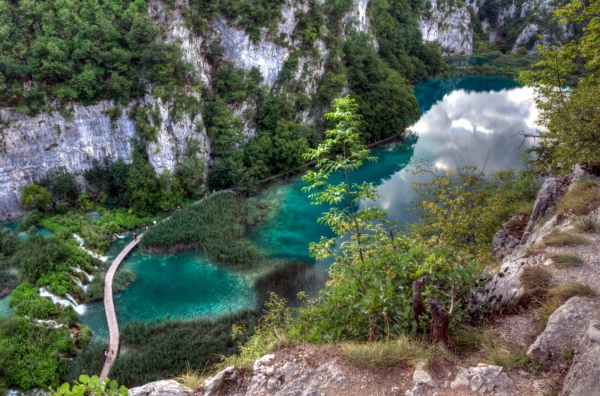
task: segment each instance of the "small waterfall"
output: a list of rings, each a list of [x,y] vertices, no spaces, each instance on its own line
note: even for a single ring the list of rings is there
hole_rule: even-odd
[[[52,303],[58,304],[64,307],[71,306],[77,313],[81,315],[85,312],[86,308],[85,304],[78,304],[72,296],[67,293],[66,295],[66,299],[57,296],[49,292],[46,288],[42,287],[39,292],[41,297],[48,297],[54,302]]]
[[[74,276],[73,277],[74,280],[77,285],[82,288],[84,292],[86,292],[89,285],[93,280],[95,275],[91,275],[84,271],[78,266],[76,267],[70,267],[71,270],[75,272],[82,273],[87,277],[87,282],[85,285],[78,277]]]
[[[84,243],[84,240],[76,234],[74,233],[72,234],[74,238],[79,244],[79,248],[83,251],[96,258],[104,262],[108,259],[106,256],[102,256],[98,254],[93,252],[90,250],[83,247]]]

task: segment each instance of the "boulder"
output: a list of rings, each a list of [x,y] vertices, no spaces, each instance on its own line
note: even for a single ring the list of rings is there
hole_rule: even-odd
[[[483,311],[496,310],[503,307],[515,307],[520,301],[524,294],[524,289],[521,283],[520,278],[522,271],[526,268],[531,266],[542,265],[545,261],[545,257],[540,254],[532,256],[520,257],[516,254],[505,256],[499,271],[488,279],[482,290],[474,295],[471,301],[467,304],[467,308],[472,311]]]
[[[152,382],[139,387],[129,389],[129,395],[132,396],[188,396],[192,394],[193,390],[181,384],[174,380],[163,380],[161,381]]]
[[[570,188],[572,188],[577,182],[585,180],[596,180],[594,181],[600,180],[600,177],[596,176],[596,171],[595,170],[599,164],[594,164],[595,166],[593,167],[587,164],[578,163],[573,166],[573,171],[572,182]]]
[[[596,307],[591,299],[583,297],[577,296],[570,299],[556,310],[550,317],[544,331],[540,334],[532,345],[528,348],[527,355],[540,361],[544,361],[553,358],[560,357],[563,349],[569,345],[575,345],[589,324],[591,320],[600,318],[600,312]]]
[[[600,321],[596,320],[592,320],[588,324],[581,338],[576,347],[576,351],[572,365],[565,379],[561,396],[589,396],[600,395],[600,365],[597,363],[600,362]]]
[[[461,387],[468,387],[473,392],[477,392],[481,394],[488,394],[492,391],[495,396],[513,396],[516,388],[514,383],[503,370],[500,366],[489,365],[480,363],[477,367],[473,367],[467,368],[459,367],[455,380],[449,385],[453,389]]]
[[[570,182],[567,178],[549,177],[544,182],[540,190],[536,199],[532,213],[522,238],[521,239],[521,244],[524,245],[528,240],[535,227],[537,221],[545,217],[550,214],[551,208],[566,191]]]

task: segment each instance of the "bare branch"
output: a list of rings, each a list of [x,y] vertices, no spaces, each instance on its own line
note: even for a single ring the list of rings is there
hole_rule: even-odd
[[[452,285],[451,294],[451,306],[449,312],[448,311],[449,317],[452,317],[454,311],[455,305],[455,294],[456,284],[456,280],[454,280]]]

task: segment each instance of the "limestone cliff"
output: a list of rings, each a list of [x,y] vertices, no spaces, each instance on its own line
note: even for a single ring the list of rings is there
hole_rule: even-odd
[[[439,43],[443,51],[447,55],[457,55],[459,54],[468,55],[473,53],[473,31],[471,25],[471,16],[466,5],[459,6],[433,0],[426,3],[427,12],[422,17],[420,27],[424,40],[429,41],[433,41]]]
[[[42,113],[32,117],[10,108],[0,108],[0,221],[23,214],[19,208],[19,188],[40,179],[50,170],[63,166],[69,172],[80,176],[96,162],[108,157],[131,160],[132,145],[130,140],[136,137],[136,123],[129,116],[128,111],[134,105],[150,105],[159,112],[161,118],[156,141],[148,144],[147,150],[150,162],[158,173],[173,170],[181,153],[185,150],[187,139],[200,140],[202,149],[199,154],[208,160],[210,153],[210,143],[200,115],[185,114],[173,123],[171,115],[172,103],[165,103],[149,94],[136,103],[122,109],[122,114],[112,123],[107,111],[113,108],[113,103],[105,101],[89,106],[74,104],[63,114],[56,112]],[[183,58],[190,63],[200,83],[208,84],[213,72],[207,58],[207,39],[223,46],[223,59],[247,70],[257,66],[264,78],[263,82],[277,93],[277,80],[284,64],[301,44],[292,40],[297,23],[296,12],[308,10],[308,5],[289,0],[284,4],[276,32],[262,27],[260,40],[253,42],[245,31],[236,28],[223,18],[210,21],[206,34],[201,36],[193,33],[186,25],[178,7],[168,9],[161,0],[148,1],[148,12],[161,27],[166,41],[179,43],[183,52]],[[315,40],[314,48],[318,56],[301,55],[294,76],[308,94],[314,93],[326,66],[330,50],[322,40]],[[343,24],[352,24],[355,28],[368,32],[370,26],[366,12],[368,0],[355,0],[353,9],[343,19]],[[240,116],[256,110],[251,100],[230,107],[233,114]],[[244,131],[247,136],[254,134],[256,127],[250,122],[245,122]],[[311,122],[307,111],[299,115],[299,122]],[[287,37],[289,41],[284,43],[273,38]],[[200,99],[200,94],[190,93]]]

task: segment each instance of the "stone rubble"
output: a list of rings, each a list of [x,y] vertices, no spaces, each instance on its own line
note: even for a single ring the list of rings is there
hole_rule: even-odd
[[[477,392],[481,394],[488,394],[493,391],[494,396],[513,396],[516,388],[514,383],[503,370],[500,366],[489,365],[480,363],[478,366],[468,368],[458,367],[458,372],[455,379],[450,385],[451,389],[455,389],[461,387],[468,387],[473,392]]]

